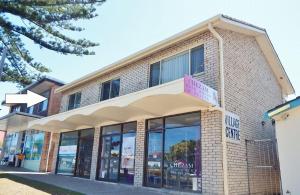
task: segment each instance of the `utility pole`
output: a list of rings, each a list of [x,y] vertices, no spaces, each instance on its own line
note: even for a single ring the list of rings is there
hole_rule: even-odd
[[[0,63],[0,81],[1,83],[1,78],[3,71],[4,63],[6,56],[7,52],[7,48],[5,47],[3,47],[2,57]]]

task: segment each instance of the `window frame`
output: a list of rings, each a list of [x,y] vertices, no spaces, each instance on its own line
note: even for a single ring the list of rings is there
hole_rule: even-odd
[[[195,76],[203,74],[205,71],[205,50],[204,43],[200,43],[202,44],[197,45],[186,50],[181,51],[177,53],[166,57],[154,62],[150,64],[148,70],[149,74],[148,83],[148,88],[157,86],[163,84],[165,84],[160,81],[162,80],[161,76],[162,66],[162,61],[167,59],[170,58],[175,57],[186,52],[189,54],[189,73],[187,74],[191,75],[191,69],[192,71],[191,64],[191,51],[196,48],[201,47],[203,47],[204,51],[204,56],[203,71],[201,72],[192,74],[192,76]],[[159,84],[154,86],[150,86],[151,74],[151,65],[158,63],[159,63]]]
[[[68,104],[67,109],[68,111],[71,110],[78,108],[81,106],[81,98],[82,92],[80,91],[76,91],[78,92],[73,93],[68,96]],[[70,108],[70,100],[72,95],[74,95],[75,96],[73,106],[74,107]],[[80,93],[80,99],[79,106],[78,107],[74,106],[76,105],[76,101],[78,93],[79,95]]]
[[[117,97],[121,96],[120,95],[121,83],[121,78],[119,77],[114,78],[109,80],[105,80],[107,81],[101,82],[101,83],[99,87],[100,87],[100,91],[99,102],[111,99]],[[116,80],[119,80],[119,92],[117,96],[113,97],[111,97],[112,86],[112,82]],[[109,93],[109,98],[104,100],[102,99],[103,95],[103,84],[106,84],[104,83],[108,83],[110,84]]]

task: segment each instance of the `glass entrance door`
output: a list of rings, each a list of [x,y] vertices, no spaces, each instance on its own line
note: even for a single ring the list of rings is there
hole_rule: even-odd
[[[136,123],[125,123],[127,124],[116,125],[103,127],[102,129],[100,141],[101,141],[101,149],[99,161],[100,168],[98,170],[98,179],[107,181],[116,182],[120,182],[130,184],[132,184],[134,180],[134,169],[135,147],[135,139]]]
[[[79,177],[88,178],[90,177],[91,166],[92,158],[93,143],[94,135],[94,129],[87,129],[89,130],[84,130],[80,131],[79,141],[77,158],[76,163],[77,161],[76,167],[75,176]]]
[[[103,136],[102,141],[103,145],[101,158],[101,166],[100,173],[99,177],[106,180],[113,181],[117,181],[118,177],[119,170],[120,146],[120,135],[106,135],[108,136]]]

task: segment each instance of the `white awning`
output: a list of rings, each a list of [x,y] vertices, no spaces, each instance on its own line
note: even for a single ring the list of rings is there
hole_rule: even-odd
[[[0,130],[14,132],[22,131],[27,129],[29,121],[35,120],[41,118],[40,116],[30,114],[22,112],[14,112],[0,118]]]
[[[192,78],[187,76],[187,77],[164,84],[139,91],[90,105],[76,109],[54,115],[37,120],[29,122],[28,129],[42,129],[47,131],[58,132],[68,131],[105,125],[132,121],[143,118],[149,118],[194,111],[198,111],[202,109],[206,109],[213,106],[218,106],[218,99],[217,92],[213,89]]]

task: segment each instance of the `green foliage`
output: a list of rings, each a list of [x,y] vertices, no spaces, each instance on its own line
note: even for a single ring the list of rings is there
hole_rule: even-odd
[[[63,54],[74,54],[79,56],[86,55],[92,55],[95,53],[88,49],[98,45],[98,44],[85,39],[73,39],[63,33],[69,31],[75,31],[80,32],[85,29],[74,25],[73,22],[77,20],[96,18],[96,7],[102,4],[106,0],[2,0],[0,3],[0,53],[1,57],[4,46],[8,49],[7,56],[3,70],[2,81],[15,82],[22,86],[27,85],[41,76],[41,74],[51,71],[40,62],[36,62],[29,51],[26,47],[24,40],[28,39],[41,47]]]
[[[196,141],[192,140],[182,140],[182,141],[170,147],[170,152],[166,155],[166,159],[169,161],[172,161],[178,159],[186,159],[189,161],[193,161],[193,156],[190,156],[190,154],[194,154],[195,153]]]

